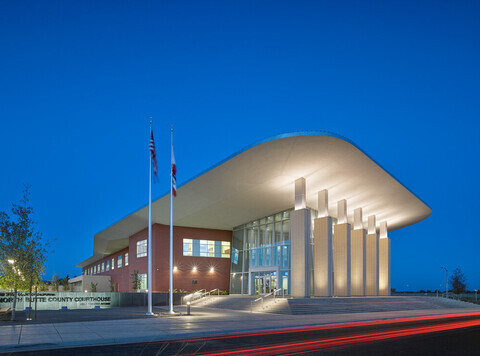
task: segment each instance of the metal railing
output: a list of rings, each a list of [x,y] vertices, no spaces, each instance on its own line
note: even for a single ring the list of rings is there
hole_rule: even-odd
[[[280,289],[275,289],[274,291],[260,297],[256,299],[251,302],[251,312],[253,312],[253,308],[254,304],[260,301],[262,302],[262,309],[265,309],[265,299],[271,296],[273,297],[274,304],[276,301],[277,292],[282,291],[282,296],[284,292],[283,288],[278,288]]]
[[[220,297],[220,290],[219,288],[215,288],[215,289],[208,291],[205,290],[207,289],[203,289],[187,295],[182,298],[182,303],[184,302],[188,302],[193,303],[191,302],[197,301],[206,297],[214,295],[215,290],[218,297],[219,295]]]
[[[182,301],[190,302],[190,303],[196,300],[201,299],[206,291],[207,290],[203,289],[198,291],[197,291],[187,295],[182,298]]]

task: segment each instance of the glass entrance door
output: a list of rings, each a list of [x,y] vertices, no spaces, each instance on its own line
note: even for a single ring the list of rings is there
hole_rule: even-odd
[[[262,295],[270,293],[274,291],[277,287],[277,276],[275,271],[267,272],[260,272],[252,273],[253,275],[252,282],[255,284],[253,289],[255,295]]]

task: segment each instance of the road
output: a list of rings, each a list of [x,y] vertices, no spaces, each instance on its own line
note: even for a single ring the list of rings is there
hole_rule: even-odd
[[[230,335],[215,337],[176,341],[127,344],[25,352],[18,352],[14,355],[56,355],[61,356],[100,355],[216,355],[220,356],[251,355],[376,355],[480,355],[480,313],[464,313],[439,316],[401,318],[294,328],[269,330],[264,330],[254,333]]]

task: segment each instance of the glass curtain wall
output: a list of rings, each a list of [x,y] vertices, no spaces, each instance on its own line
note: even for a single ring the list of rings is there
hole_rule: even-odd
[[[282,288],[285,294],[290,294],[290,210],[244,224],[234,228],[233,234],[230,294],[262,294],[274,288]]]

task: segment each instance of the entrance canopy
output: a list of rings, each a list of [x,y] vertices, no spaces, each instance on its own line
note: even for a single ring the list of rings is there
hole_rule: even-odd
[[[364,228],[368,215],[376,215],[377,222],[387,221],[390,231],[414,224],[428,217],[432,211],[423,201],[403,185],[348,139],[331,133],[314,131],[285,134],[264,140],[233,155],[177,188],[177,196],[174,200],[174,225],[179,226],[230,230],[234,227],[261,217],[292,208],[294,204],[294,181],[303,176],[306,180],[307,206],[317,210],[317,192],[327,188],[329,195],[329,215],[337,217],[337,201],[346,199],[348,203],[348,222],[353,224],[353,211],[357,208],[363,208]],[[77,266],[83,267],[105,256],[128,246],[128,237],[148,226],[148,205],[98,233],[94,239],[94,255]],[[152,222],[169,225],[169,194],[152,202]]]

